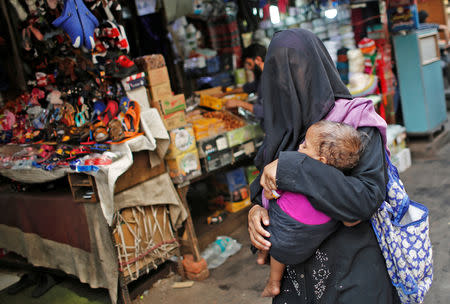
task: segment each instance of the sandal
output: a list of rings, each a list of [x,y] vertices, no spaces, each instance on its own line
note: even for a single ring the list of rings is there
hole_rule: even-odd
[[[109,136],[107,129],[107,128],[102,121],[99,122],[93,125],[91,130],[93,131],[92,133],[93,137],[96,142],[101,143],[107,140]]]
[[[125,132],[125,137],[129,137],[133,136],[137,134],[139,130],[140,114],[140,107],[138,103],[134,101],[130,101],[128,109],[124,116]]]
[[[110,121],[108,125],[109,131],[109,135],[112,141],[115,142],[121,141],[121,140],[125,138],[125,135],[123,127],[121,121],[117,119],[114,119]]]
[[[81,111],[77,112],[75,116],[75,122],[77,126],[78,127],[82,127],[88,120],[88,107],[86,104],[82,104],[81,109]]]
[[[62,117],[61,121],[69,127],[73,126],[75,125],[74,114],[75,111],[73,107],[70,103],[66,102],[63,104],[62,113]]]
[[[116,117],[119,111],[119,108],[117,102],[113,100],[109,100],[107,103],[106,107],[102,114],[99,115],[100,121],[101,119],[103,123],[106,127],[108,125],[109,121]]]

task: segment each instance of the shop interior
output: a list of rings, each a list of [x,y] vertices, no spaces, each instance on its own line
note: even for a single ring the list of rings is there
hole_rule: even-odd
[[[0,207],[7,212],[0,213],[0,262],[20,267],[52,269],[74,276],[91,287],[107,289],[112,302],[130,303],[135,294],[131,288],[156,275],[160,266],[172,261],[185,278],[195,280],[206,280],[209,274],[206,265],[196,269],[204,251],[219,236],[227,235],[239,226],[247,225],[247,213],[251,206],[249,186],[260,173],[253,163],[264,140],[264,129],[253,109],[258,100],[257,92],[245,93],[242,88],[261,77],[256,69],[249,69],[245,56],[248,47],[255,44],[267,49],[274,32],[290,28],[302,28],[314,32],[323,42],[341,77],[353,96],[372,99],[378,114],[388,122],[388,142],[394,164],[402,171],[411,166],[410,140],[433,137],[444,130],[449,82],[447,15],[450,11],[448,1],[290,0],[181,0],[143,1],[95,0],[11,1],[1,2],[0,35]],[[36,297],[50,289],[55,276],[46,274],[46,283],[36,290]],[[411,75],[429,75],[432,80],[414,79]],[[188,255],[195,265],[181,262]],[[421,10],[427,13],[426,20],[419,20]]]

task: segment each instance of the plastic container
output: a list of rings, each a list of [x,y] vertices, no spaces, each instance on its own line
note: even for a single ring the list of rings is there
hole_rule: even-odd
[[[226,261],[228,257],[234,254],[239,251],[242,245],[235,240],[229,237],[225,236],[218,236],[214,242],[209,245],[200,255],[207,261],[208,269],[212,269],[216,268],[221,265]]]

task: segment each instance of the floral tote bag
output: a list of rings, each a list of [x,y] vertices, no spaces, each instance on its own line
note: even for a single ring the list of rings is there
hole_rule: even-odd
[[[432,249],[429,234],[428,210],[424,205],[410,200],[399,177],[396,167],[392,164],[388,155],[386,154],[389,180],[387,185],[385,201],[371,219],[371,222],[386,262],[387,269],[393,284],[397,290],[402,303],[422,303],[427,292],[431,285],[433,277]]]

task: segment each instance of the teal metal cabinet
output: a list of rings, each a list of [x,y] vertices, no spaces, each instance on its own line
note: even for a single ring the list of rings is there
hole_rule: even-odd
[[[418,30],[410,32],[405,35],[397,35],[393,36],[398,78],[401,97],[402,110],[406,131],[410,135],[429,135],[440,128],[447,119],[443,78],[438,43],[438,34],[436,29],[430,29]]]

